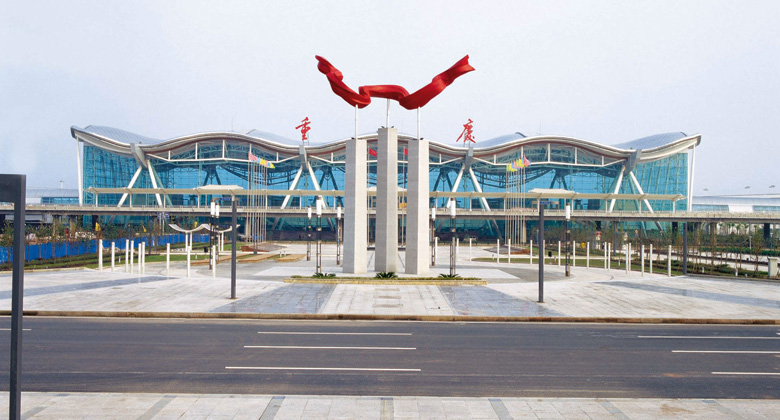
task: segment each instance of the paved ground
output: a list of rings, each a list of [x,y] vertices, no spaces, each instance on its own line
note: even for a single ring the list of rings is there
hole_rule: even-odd
[[[609,399],[434,398],[422,397],[344,397],[310,396],[151,394],[24,393],[22,407],[23,419],[57,420],[94,419],[138,420],[143,419],[229,420],[354,419],[457,419],[462,420],[485,419],[648,419],[776,419],[780,408],[780,402],[747,400]],[[0,412],[8,412],[8,396],[4,393],[0,398]]]
[[[487,286],[288,284],[281,280],[295,274],[307,276],[314,272],[314,258],[291,263],[268,261],[238,266],[237,300],[230,300],[229,264],[220,265],[215,279],[205,266],[194,267],[188,279],[184,263],[173,263],[169,271],[164,264],[148,264],[143,274],[125,272],[124,265],[114,269],[25,273],[25,310],[153,312],[226,312],[303,314],[441,315],[652,318],[780,320],[780,283],[697,277],[670,277],[666,275],[584,268],[580,261],[568,279],[559,265],[547,266],[544,291],[545,303],[539,305],[536,265],[520,264],[470,262],[467,247],[461,248],[458,274],[485,278]],[[24,419],[109,418],[126,419],[253,419],[346,418],[407,419],[430,418],[569,418],[573,419],[730,418],[780,418],[780,401],[713,400],[648,400],[548,399],[364,397],[204,395],[77,394],[25,393],[23,399]],[[10,273],[0,274],[0,309],[10,310],[11,280]],[[324,272],[342,273],[335,263],[335,246],[325,245]],[[439,248],[439,265],[432,269],[432,276],[448,272],[448,247]],[[490,252],[473,247],[472,258],[490,256]],[[290,245],[288,253],[305,253],[305,245]],[[7,393],[0,398],[0,411],[7,410]],[[399,271],[403,271],[403,252],[399,259]]]
[[[305,284],[283,283],[284,278],[295,275],[310,276],[314,271],[314,259],[288,263],[268,261],[238,265],[237,300],[230,300],[230,264],[224,263],[218,267],[217,276],[213,277],[207,266],[198,266],[187,279],[185,263],[173,263],[168,271],[164,263],[148,264],[142,274],[126,272],[123,265],[113,269],[25,273],[25,310],[78,311],[248,313],[300,314],[441,315],[547,317],[687,318],[702,319],[780,319],[780,283],[775,282],[699,277],[669,277],[665,275],[579,267],[573,268],[571,277],[564,277],[563,267],[553,265],[546,268],[543,305],[538,303],[538,273],[536,265],[468,261],[467,252],[462,252],[457,271],[464,277],[475,276],[489,281],[486,286],[445,286],[429,285]],[[0,309],[10,309],[10,275],[4,273],[0,278]],[[342,269],[335,264],[335,255],[329,254],[323,258],[324,272],[341,274]],[[449,271],[448,267],[440,265],[431,269],[432,277]],[[289,246],[289,253],[305,253],[305,246]],[[492,255],[475,247],[472,251],[473,257]],[[440,249],[440,260],[446,261],[447,249]]]

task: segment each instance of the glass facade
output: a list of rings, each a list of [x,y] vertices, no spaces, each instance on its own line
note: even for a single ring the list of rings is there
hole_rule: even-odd
[[[284,144],[232,133],[203,135],[188,141],[176,139],[142,147],[149,167],[142,167],[129,148],[126,153],[115,153],[103,147],[85,130],[78,135],[83,137],[83,188],[127,188],[135,176],[134,188],[151,188],[153,175],[158,187],[185,189],[208,185],[236,185],[249,190],[250,163],[248,153],[274,163],[276,169],[268,169],[263,182],[268,190],[344,190],[346,141],[317,145]],[[563,141],[553,138],[536,137],[532,139],[509,139],[506,147],[454,148],[430,141],[430,164],[429,181],[431,191],[504,193],[556,188],[583,193],[613,193],[620,182],[619,193],[637,194],[639,190],[625,168],[630,152],[571,139]],[[688,195],[688,148],[678,152],[637,163],[632,172],[644,193]],[[314,206],[316,197],[281,194],[268,196],[268,205],[273,208]],[[504,198],[457,198],[457,207],[467,209],[503,209],[506,205]],[[398,160],[398,187],[406,189],[408,175],[405,151],[410,137],[399,134]],[[503,229],[501,220],[467,220],[462,227],[489,236]],[[168,195],[166,206],[205,206],[212,197],[193,195]],[[606,210],[610,204],[605,200],[573,200],[574,210]],[[301,229],[306,221],[290,218],[283,221],[268,220],[268,229]],[[376,186],[376,157],[368,154],[368,188]],[[507,173],[507,164],[523,157],[532,163],[526,170]],[[155,195],[132,195],[132,205],[157,205]],[[123,194],[102,194],[98,196],[99,205],[118,205]],[[617,200],[615,210],[638,210],[639,201]],[[654,211],[672,211],[672,202],[650,200]],[[325,197],[328,206],[343,205],[343,197]],[[444,207],[448,198],[431,199],[430,206]],[[94,204],[95,195],[84,191],[84,204]],[[368,138],[368,148],[377,150],[376,137]],[[530,208],[534,203],[529,199],[520,204]],[[686,201],[676,203],[677,209],[685,209]],[[131,205],[128,198],[122,205]]]

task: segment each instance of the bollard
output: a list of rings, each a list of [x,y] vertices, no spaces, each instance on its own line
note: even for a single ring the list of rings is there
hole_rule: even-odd
[[[166,244],[166,275],[169,275],[170,267],[170,243]]]
[[[130,240],[129,255],[129,263],[130,273],[133,273],[134,267],[134,253],[135,245],[134,240]]]
[[[124,248],[125,254],[125,272],[129,272],[128,260],[129,252],[129,240],[125,240],[125,250]]]
[[[668,247],[668,255],[667,260],[668,276],[671,277],[671,258],[672,248],[670,244]]]
[[[606,262],[607,266],[607,270],[610,270],[611,268],[611,259],[612,245],[611,243],[607,243],[607,252],[605,255]]]
[[[143,249],[145,244],[143,242],[139,242],[138,247],[138,270],[139,274],[143,274],[143,260],[144,254]]]
[[[627,244],[626,261],[626,273],[629,273],[630,271],[631,259],[631,244],[629,243]]]
[[[590,248],[590,242],[587,242],[586,245],[586,268],[589,268]]]
[[[644,274],[644,264],[645,252],[644,245],[641,245],[641,250],[640,261],[641,261],[640,266],[640,270],[642,277]]]
[[[191,274],[191,250],[189,246],[185,246],[186,252],[186,262],[187,278],[190,278]]]
[[[472,237],[469,237],[469,261],[473,260],[472,259]]]
[[[115,242],[111,242],[111,270],[113,273],[115,266]]]
[[[650,274],[653,274],[653,244],[650,244],[650,257],[648,263],[649,261],[650,265],[648,268],[650,268]]]
[[[561,266],[561,241],[558,241],[558,266]]]
[[[98,239],[98,270],[101,271],[103,270],[103,244],[101,239]]]
[[[511,263],[511,238],[508,238],[507,241],[507,248],[508,246],[507,255],[507,263]]]
[[[572,241],[572,267],[576,267],[576,241]]]
[[[533,240],[530,240],[529,243],[529,264],[533,264]]]
[[[496,262],[499,263],[500,263],[500,239],[497,239],[497,251],[496,253],[497,257]]]

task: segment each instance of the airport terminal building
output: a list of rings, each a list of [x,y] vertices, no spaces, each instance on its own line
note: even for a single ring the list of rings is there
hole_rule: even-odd
[[[246,190],[260,189],[269,191],[264,205],[278,209],[313,206],[318,191],[343,191],[347,139],[318,143],[306,143],[255,130],[246,133],[210,132],[158,140],[106,126],[71,127],[71,135],[78,143],[79,203],[120,206],[205,206],[212,197],[202,194],[93,194],[89,188],[146,188],[191,189],[212,185],[236,185]],[[429,184],[431,192],[513,193],[512,197],[534,189],[560,189],[586,194],[657,194],[682,196],[680,200],[646,200],[572,199],[574,210],[629,211],[657,211],[690,210],[696,147],[700,144],[701,136],[674,132],[650,136],[610,146],[571,137],[543,135],[531,136],[515,133],[468,145],[443,143],[430,138]],[[508,196],[470,197],[461,194],[455,199],[459,209],[490,211],[509,207]],[[414,136],[398,134],[398,187],[403,191],[407,184],[407,144]],[[368,188],[376,186],[377,133],[360,135],[368,141]],[[501,230],[502,219],[489,222],[472,221],[469,228],[490,236]],[[307,222],[288,217],[284,222],[268,220],[268,229],[299,229]],[[431,198],[430,207],[444,207],[449,198],[441,195]],[[343,196],[324,196],[328,206],[343,206]],[[516,171],[509,168],[518,160],[528,162],[527,167]],[[257,159],[272,164],[257,171]],[[521,199],[521,206],[534,206],[532,200]],[[312,191],[310,196],[300,191]]]

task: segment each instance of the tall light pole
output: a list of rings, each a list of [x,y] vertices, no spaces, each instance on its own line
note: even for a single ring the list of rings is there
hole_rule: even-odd
[[[231,244],[231,299],[236,299],[236,281],[237,247],[237,211],[238,197],[233,195],[231,206],[232,207],[231,220],[232,233]]]
[[[570,226],[571,212],[571,208],[570,204],[566,204],[565,209],[565,222],[566,252],[565,273],[566,277],[570,277],[570,265],[569,261],[570,257]]]
[[[306,227],[307,235],[307,261],[311,261],[311,225],[312,211],[311,207],[307,207],[307,229]]]
[[[211,221],[210,228],[211,226],[210,233],[209,251],[210,255],[210,269],[214,270],[214,266],[216,263],[216,258],[214,254],[214,242],[216,238],[216,231],[219,220],[219,205],[216,201],[216,199],[212,198],[210,209]]]
[[[455,234],[456,230],[455,226],[456,208],[456,201],[451,199],[450,204],[450,219],[451,221],[450,226],[451,236],[450,259],[450,276],[456,276],[456,241]]]
[[[317,227],[316,260],[316,273],[322,273],[322,263],[321,258],[322,254],[321,233],[321,223],[322,209],[321,200],[317,199],[316,202]]]
[[[431,265],[432,267],[436,265],[436,251],[435,247],[436,243],[435,237],[436,231],[435,232],[436,210],[435,204],[431,209],[431,227],[430,232],[431,254]]]
[[[337,222],[336,225],[337,230],[336,231],[336,238],[337,246],[336,253],[337,265],[340,266],[341,264],[341,219],[342,211],[341,206],[337,206],[336,213]]]

